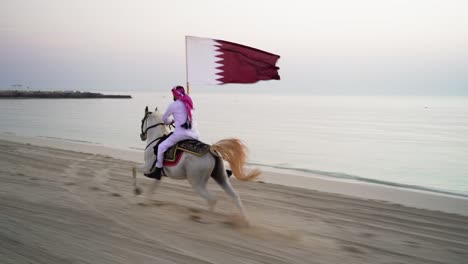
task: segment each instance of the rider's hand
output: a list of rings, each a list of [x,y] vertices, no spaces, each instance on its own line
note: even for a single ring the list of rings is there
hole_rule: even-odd
[[[174,122],[175,123],[173,119],[170,124],[167,126],[174,128],[175,128]]]

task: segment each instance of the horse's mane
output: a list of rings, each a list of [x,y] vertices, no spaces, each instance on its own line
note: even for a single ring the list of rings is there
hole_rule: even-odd
[[[162,122],[162,115],[159,111],[155,110],[157,111],[153,111],[151,114],[156,120],[158,122]]]
[[[155,124],[158,123],[163,123],[162,116],[162,115],[159,111],[155,110],[157,111],[152,112],[151,117],[152,115],[156,122],[155,123]],[[168,127],[164,125],[163,127],[162,125],[162,127],[164,134],[168,134],[169,132],[169,131]]]

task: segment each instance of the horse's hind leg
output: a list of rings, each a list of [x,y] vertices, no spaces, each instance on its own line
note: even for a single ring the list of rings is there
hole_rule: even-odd
[[[205,168],[201,168],[198,170],[194,169],[193,171],[198,171],[199,176],[200,175],[204,175],[201,177],[193,177],[196,175],[191,175],[187,177],[187,178],[189,182],[197,193],[207,201],[209,211],[213,211],[216,203],[217,201],[216,196],[209,192],[207,188],[207,185],[209,177],[209,172],[208,170],[207,172]]]
[[[226,173],[223,162],[221,158],[216,158],[216,164],[215,168],[212,173],[212,177],[221,187],[234,201],[240,212],[245,221],[246,220],[247,220],[246,214],[241,200],[240,197],[234,189],[231,184]]]
[[[206,184],[204,185],[193,185],[193,187],[197,193],[199,193],[207,202],[209,211],[212,212],[213,212],[217,201],[216,197],[207,190],[206,185]]]

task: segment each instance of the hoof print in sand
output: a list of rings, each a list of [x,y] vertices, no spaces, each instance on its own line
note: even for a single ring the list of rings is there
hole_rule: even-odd
[[[358,248],[353,246],[344,245],[343,244],[342,249],[348,252],[350,252],[356,254],[364,254],[365,252]]]
[[[195,222],[204,224],[208,224],[208,222],[202,219],[203,218],[197,215],[190,215],[190,220]]]
[[[153,201],[151,205],[159,207],[161,206],[168,205],[166,203],[159,201]]]
[[[237,216],[233,216],[223,222],[226,226],[237,228],[243,228],[250,227],[250,226],[249,222],[242,218],[243,217]]]
[[[201,210],[194,208],[189,208],[189,211],[193,213],[201,213]]]
[[[403,243],[408,246],[412,248],[420,248],[420,246],[417,242],[411,241],[404,241]]]
[[[366,238],[372,238],[376,237],[376,235],[372,233],[361,233],[360,236]]]

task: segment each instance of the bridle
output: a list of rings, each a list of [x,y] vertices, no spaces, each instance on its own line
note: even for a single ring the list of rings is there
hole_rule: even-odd
[[[161,125],[165,125],[166,124],[162,122],[148,127],[143,131],[143,128],[146,121],[147,123],[147,120],[148,116],[152,114],[152,112],[147,112],[141,122],[141,134],[146,136],[148,130],[156,127]]]
[[[166,125],[163,122],[155,124],[150,126],[145,129],[143,129],[144,126],[147,121],[148,117],[153,113],[151,112],[146,112],[144,117],[141,122],[141,132],[140,137],[143,141],[143,137],[147,138],[147,131],[151,129],[157,127],[161,125]],[[148,145],[147,147],[153,143],[153,142],[162,138],[163,137],[159,137],[149,144]]]

